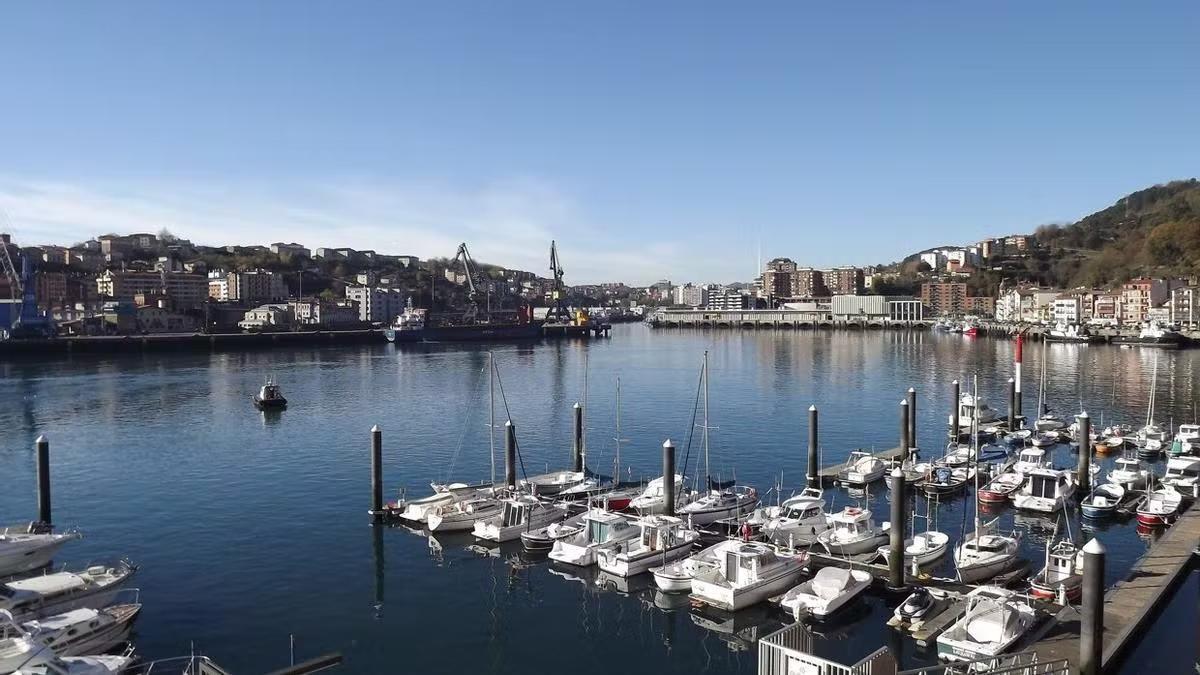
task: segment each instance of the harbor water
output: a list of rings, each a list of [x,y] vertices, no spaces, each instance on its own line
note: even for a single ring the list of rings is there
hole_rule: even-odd
[[[650,577],[623,582],[552,566],[513,547],[480,548],[467,536],[434,538],[402,528],[369,527],[369,428],[382,426],[386,496],[427,494],[429,481],[487,479],[490,473],[487,347],[466,345],[388,345],[213,353],[158,353],[12,360],[0,364],[5,386],[0,395],[0,522],[31,520],[36,514],[33,442],[41,434],[51,441],[55,524],[80,527],[86,538],[65,548],[60,560],[73,566],[125,556],[141,566],[134,583],[145,606],[135,629],[138,654],[154,659],[201,650],[236,673],[259,673],[288,664],[290,636],[295,636],[297,660],[336,650],[345,656],[344,672],[452,672],[525,673],[567,667],[571,672],[754,673],[754,640],[782,626],[788,618],[764,607],[731,616],[694,614],[685,597],[655,593]],[[621,478],[649,477],[661,472],[661,442],[672,437],[691,475],[703,470],[696,404],[702,354],[709,351],[712,474],[757,487],[768,502],[802,485],[806,462],[807,407],[819,407],[823,464],[837,463],[855,448],[882,449],[898,446],[900,402],[909,386],[918,390],[918,443],[927,459],[944,449],[954,378],[969,392],[973,375],[994,409],[1005,411],[1014,344],[1010,341],[921,332],[680,331],[619,324],[608,339],[493,346],[499,376],[496,419],[515,422],[524,472],[569,465],[572,404],[586,400],[587,464],[603,474],[614,470],[616,379],[621,380]],[[1200,352],[1053,344],[1047,347],[1047,401],[1064,418],[1086,408],[1096,426],[1145,423],[1154,361],[1158,360],[1156,419],[1162,424],[1194,421]],[[817,653],[849,663],[887,645],[908,665],[932,663],[936,656],[883,625],[896,599],[871,594],[861,606],[813,629]],[[1192,574],[1177,595],[1139,649],[1154,644],[1155,672],[1195,672],[1198,648],[1170,649],[1170,633],[1197,636],[1198,579]],[[1129,520],[1083,532],[1076,513],[1068,525],[1077,542],[1095,534],[1109,547],[1108,584],[1122,578],[1149,544]],[[1055,520],[1017,515],[1005,507],[1001,522],[1022,535],[1023,556],[1037,564]],[[972,527],[973,497],[960,495],[939,504],[936,527],[956,540]],[[282,414],[255,411],[250,397],[268,376],[277,379],[291,404]],[[865,497],[830,488],[831,510],[865,501],[886,521],[887,492],[880,482]],[[1042,347],[1025,348],[1024,410],[1036,412]],[[1074,467],[1076,457],[1065,444],[1054,451],[1057,465]]]

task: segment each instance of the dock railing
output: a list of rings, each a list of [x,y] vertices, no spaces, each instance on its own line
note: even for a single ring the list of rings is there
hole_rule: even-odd
[[[1072,671],[1069,661],[1065,659],[1039,662],[1037,654],[1033,652],[1021,652],[1013,654],[1009,654],[996,658],[940,664],[896,672],[896,675],[948,675],[967,672],[974,673],[985,673],[989,675],[1070,675]]]

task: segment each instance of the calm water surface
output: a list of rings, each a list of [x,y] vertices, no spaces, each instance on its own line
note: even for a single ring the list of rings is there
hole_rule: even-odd
[[[561,570],[512,549],[472,550],[469,536],[431,540],[401,528],[376,533],[368,524],[368,429],[382,426],[387,492],[426,493],[429,480],[485,478],[489,472],[486,353],[481,347],[381,346],[212,354],[157,354],[0,363],[5,385],[0,397],[0,521],[31,519],[36,511],[32,441],[41,433],[51,439],[56,522],[83,528],[87,538],[65,550],[63,562],[76,563],[125,556],[141,565],[136,582],[145,606],[137,627],[137,650],[149,659],[187,653],[192,643],[236,672],[255,673],[287,664],[289,634],[296,635],[298,658],[341,650],[348,672],[520,672],[567,665],[576,673],[611,673],[616,662],[659,673],[753,673],[755,639],[781,626],[784,617],[762,608],[718,620],[692,615],[684,599],[654,593],[649,577],[624,584]],[[978,375],[980,390],[1002,411],[1011,370],[1012,342],[923,333],[743,332],[653,332],[641,326],[617,326],[610,340],[498,347],[495,356],[527,471],[563,466],[569,461],[571,405],[585,397],[585,361],[589,464],[605,471],[613,466],[616,378],[622,382],[622,470],[637,477],[660,472],[660,444],[668,436],[687,449],[702,353],[710,351],[713,472],[766,490],[780,480],[795,487],[805,472],[806,407],[819,406],[824,463],[834,463],[855,447],[884,448],[898,444],[898,404],[909,386],[917,388],[920,446],[943,448],[952,381]],[[1143,423],[1155,353],[1100,346],[1050,345],[1047,351],[1047,400],[1064,416],[1086,408],[1095,420]],[[815,629],[819,653],[852,661],[887,643],[910,665],[935,659],[882,626],[888,600],[870,596],[862,609]],[[1162,423],[1193,420],[1200,350],[1160,354],[1156,416]],[[1114,524],[1097,533],[1110,548],[1110,582],[1120,578],[1148,545],[1129,524]],[[268,374],[278,378],[292,404],[285,413],[268,418],[251,407],[250,397]],[[1027,557],[1036,559],[1054,522],[1003,512],[1005,526],[1022,532]],[[939,528],[958,538],[969,517],[962,497],[938,509]],[[1041,348],[1026,349],[1025,409],[1035,410]],[[1194,579],[1183,586],[1193,600],[1178,613],[1190,636],[1197,633]],[[1193,655],[1176,662],[1160,654],[1162,672],[1191,672]],[[886,519],[886,494],[870,495],[880,520]],[[830,490],[834,509],[853,501],[844,491]],[[1055,461],[1073,466],[1075,456],[1060,446]]]

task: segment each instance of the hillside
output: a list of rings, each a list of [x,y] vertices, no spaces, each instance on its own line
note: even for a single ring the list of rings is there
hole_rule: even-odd
[[[1190,276],[1200,274],[1200,181],[1190,179],[1151,187],[1128,195],[1109,207],[1066,226],[1044,226],[1035,231],[1035,237],[1052,262],[1051,275],[1058,284],[1066,287],[1081,286],[1104,286],[1140,275],[1169,276]]]

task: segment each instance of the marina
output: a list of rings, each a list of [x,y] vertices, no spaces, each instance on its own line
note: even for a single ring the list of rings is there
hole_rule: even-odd
[[[649,667],[681,673],[707,665],[718,672],[744,672],[761,666],[757,641],[791,624],[795,617],[765,604],[724,616],[719,609],[692,609],[687,596],[657,591],[651,574],[628,576],[556,563],[513,540],[490,545],[463,531],[431,535],[408,525],[362,528],[368,459],[366,428],[380,424],[379,503],[402,490],[416,499],[428,493],[430,480],[476,482],[489,474],[487,423],[488,353],[477,348],[383,345],[349,350],[199,355],[165,372],[170,391],[149,378],[142,383],[173,414],[220,420],[227,429],[213,437],[202,428],[177,434],[171,445],[136,440],[130,427],[111,427],[113,439],[84,444],[42,406],[51,399],[77,401],[85,421],[94,393],[76,389],[79,377],[98,383],[134,362],[47,364],[38,378],[22,377],[20,366],[6,365],[6,376],[25,387],[11,409],[28,411],[10,423],[55,438],[55,522],[78,523],[88,536],[64,549],[67,563],[114,551],[137,561],[143,608],[135,637],[138,651],[152,658],[179,653],[192,638],[234,672],[264,672],[286,661],[287,636],[294,633],[309,652],[342,651],[347,672],[374,672],[397,655],[385,635],[419,626],[407,607],[420,607],[438,622],[466,616],[466,642],[480,651],[466,660],[490,672],[517,672],[533,647],[519,646],[526,630],[536,629],[568,649],[598,650],[609,639],[627,640]],[[880,448],[888,467],[914,446],[927,461],[943,455],[953,378],[966,382],[978,370],[980,393],[1004,402],[1011,361],[1010,343],[982,339],[969,351],[935,334],[878,333],[841,339],[817,333],[716,340],[654,335],[637,325],[619,327],[621,340],[517,346],[494,351],[505,391],[504,419],[515,419],[521,458],[513,482],[572,465],[573,403],[586,400],[587,467],[608,474],[614,458],[612,384],[600,385],[597,373],[621,374],[625,409],[621,430],[621,482],[641,483],[663,473],[661,441],[675,439],[678,472],[703,478],[700,431],[711,430],[712,477],[757,487],[762,505],[773,504],[807,484],[806,408],[820,408],[819,452],[827,512],[867,507],[878,521],[891,520],[894,493],[881,479],[863,490],[836,480],[852,448]],[[845,557],[809,550],[805,580],[822,567],[866,571],[871,587],[827,620],[800,623],[815,654],[840,663],[856,663],[883,646],[907,669],[936,664],[935,644],[957,616],[958,600],[917,631],[901,632],[886,625],[904,595],[889,591],[895,570],[877,562],[875,547]],[[1114,596],[1149,618],[1116,622],[1138,636],[1154,625],[1151,595],[1164,598],[1170,591],[1122,592],[1121,580],[1154,560],[1175,559],[1179,567],[1161,576],[1184,584],[1195,510],[1187,511],[1158,537],[1141,538],[1128,511],[1096,524],[1082,521],[1073,509],[1078,545],[1097,535],[1109,549],[1105,576]],[[1071,369],[1097,367],[1066,350],[1049,367],[1048,400],[1095,399],[1108,418],[1143,416],[1148,363],[1129,362],[1128,410],[1107,406],[1113,381],[1077,378]],[[999,532],[1018,531],[1024,568],[1007,571],[998,583],[1019,591],[1038,567],[1055,518],[1023,515],[1002,504],[984,516],[1000,519]],[[119,502],[105,511],[94,501],[115,494],[164,494],[145,479],[119,477],[99,464],[117,456],[203,490],[175,492],[161,515]],[[295,610],[293,589],[322,568],[333,569],[344,595],[321,604],[345,626],[325,632]],[[1035,600],[1040,622],[1017,649],[1048,649],[1045,659],[1069,659],[1071,608]],[[795,377],[780,385],[779,415],[765,425],[754,409],[763,359],[819,376],[814,382]],[[1182,351],[1160,366],[1159,411],[1185,411],[1190,355]],[[938,500],[938,528],[959,543],[975,506],[974,487]],[[922,585],[963,596],[971,587],[958,582],[948,553],[918,575],[901,568],[902,586]],[[146,435],[168,423],[146,415],[149,399],[103,389],[120,406],[117,419]],[[698,364],[706,349],[712,364],[712,422],[692,427]],[[248,401],[270,372],[288,395],[287,411],[260,413]],[[383,395],[398,384],[407,390],[460,391],[453,397],[422,397],[423,412]],[[6,449],[4,468],[13,476],[32,477],[27,447]],[[27,491],[23,500],[8,492],[0,505],[10,521],[33,510]],[[832,373],[872,373],[845,390],[819,386]],[[1048,461],[1059,467],[1077,464],[1068,443],[1046,447]],[[913,442],[903,436],[909,387],[919,402]],[[408,667],[438,671],[434,655],[407,654]],[[199,592],[213,624],[186,620]],[[228,588],[206,582],[200,570],[223,569]],[[156,542],[121,527],[135,521],[159,534]],[[908,509],[927,510],[920,493],[904,489]],[[281,649],[254,650],[242,630]],[[325,404],[346,413],[339,417],[307,415]],[[1113,361],[1135,359],[1138,354],[1104,347]],[[192,528],[168,524],[181,513],[193,513]],[[1106,650],[1125,640],[1105,627]],[[314,530],[337,546],[306,543]],[[584,351],[592,374],[584,397]],[[405,421],[381,413],[406,408]],[[1161,475],[1165,460],[1147,464]],[[1104,470],[1117,458],[1100,458]],[[674,410],[668,417],[644,412]]]

